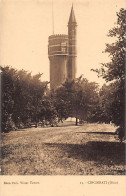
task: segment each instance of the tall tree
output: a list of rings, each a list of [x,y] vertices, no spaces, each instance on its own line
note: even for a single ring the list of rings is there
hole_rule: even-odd
[[[106,47],[105,52],[109,53],[111,60],[109,63],[103,63],[101,69],[99,70],[95,70],[98,72],[99,76],[101,76],[107,81],[105,82],[110,82],[114,84],[114,88],[115,88],[113,95],[112,93],[113,99],[113,100],[110,106],[112,117],[112,122],[116,125],[120,127],[118,129],[120,141],[125,135],[125,72],[126,52],[126,10],[122,8],[121,8],[119,12],[117,14],[118,19],[117,20],[117,26],[110,30],[108,36],[113,37],[117,38],[116,39],[115,43],[110,44],[106,44]]]

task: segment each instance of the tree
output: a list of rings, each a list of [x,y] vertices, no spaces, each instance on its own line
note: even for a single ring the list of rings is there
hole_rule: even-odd
[[[74,93],[73,89],[74,83],[74,81],[70,81],[70,82],[67,80],[58,88],[53,92],[51,92],[51,96],[53,101],[53,103],[56,109],[58,117],[58,120],[59,122],[64,120],[65,119],[69,118],[67,117],[72,117],[72,99],[75,93]]]
[[[117,20],[117,26],[110,30],[108,36],[113,37],[117,38],[116,39],[115,43],[111,44],[106,44],[106,47],[105,52],[109,53],[111,60],[109,63],[103,63],[101,68],[100,70],[96,70],[98,73],[98,75],[103,77],[106,81],[106,82],[110,82],[113,83],[114,88],[115,88],[113,93],[112,96],[113,101],[111,102],[110,106],[112,122],[116,125],[118,126],[119,137],[121,141],[124,136],[125,136],[125,72],[126,52],[126,10],[122,8],[121,8],[119,12],[117,15],[118,19]]]
[[[76,118],[76,126],[77,124],[77,119],[84,120],[84,121],[88,121],[92,122],[92,121],[96,120],[97,112],[96,107],[98,104],[98,85],[94,82],[90,82],[86,79],[81,76],[75,80],[74,88],[73,89],[74,93],[73,100],[73,114]]]
[[[55,107],[49,94],[48,96],[44,96],[41,102],[39,115],[39,119],[42,123],[42,125],[49,125],[53,126],[57,125],[58,121],[57,123],[57,112]]]
[[[5,67],[1,67],[1,72],[0,72],[2,84],[2,97],[1,95],[2,101],[2,106],[1,104],[2,112],[2,131],[7,132],[11,130],[13,130],[17,128],[22,128],[28,126],[30,126],[31,122],[38,123],[40,118],[42,100],[45,95],[47,88],[47,86],[48,82],[42,82],[40,79],[42,74],[37,74],[31,77],[31,73],[29,73],[24,70],[20,70],[18,71],[11,67],[7,66]]]
[[[1,73],[0,71],[1,79],[1,99],[2,103],[1,104],[1,108],[2,116],[1,114],[2,124],[1,122],[2,131],[8,132],[8,130],[14,130],[16,127],[12,119],[12,115],[14,106],[14,102],[13,98],[14,92],[14,81],[16,77],[15,70],[13,69],[9,69],[9,67],[4,67],[6,68],[1,67]]]
[[[101,122],[110,123],[112,120],[112,111],[111,106],[114,100],[114,95],[116,87],[115,84],[112,84],[114,83],[108,85],[104,84],[103,85],[100,90],[99,93],[99,98],[100,110],[99,121]]]
[[[98,103],[98,87],[96,83],[92,82],[87,82],[89,81],[81,76],[80,77],[72,81],[66,81],[62,86],[57,89],[56,90],[53,95],[53,100],[55,108],[56,108],[59,121],[61,121],[69,117],[75,117],[76,119],[76,126],[78,123],[78,119],[88,121],[93,121],[97,119],[96,117],[97,115],[97,111],[96,107]]]

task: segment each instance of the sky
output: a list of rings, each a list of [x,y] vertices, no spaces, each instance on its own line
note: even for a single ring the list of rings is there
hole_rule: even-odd
[[[1,50],[0,63],[2,65],[9,65],[17,69],[24,69],[27,71],[32,72],[32,74],[43,73],[42,80],[46,80],[49,81],[49,70],[48,47],[48,37],[53,34],[52,15],[52,0],[1,0],[1,29],[0,46]],[[119,12],[120,8],[126,8],[126,0],[53,0],[54,29],[54,34],[68,34],[68,30],[67,26],[70,14],[72,3],[73,3],[74,10],[77,23],[77,76],[78,78],[81,74],[90,81],[94,81],[101,85],[105,82],[102,78],[98,78],[96,73],[90,70],[93,69],[100,68],[102,63],[109,62],[110,58],[107,54],[103,53],[106,43],[111,43],[114,41],[113,38],[107,36],[109,30],[113,28],[116,24],[117,19],[116,12]]]

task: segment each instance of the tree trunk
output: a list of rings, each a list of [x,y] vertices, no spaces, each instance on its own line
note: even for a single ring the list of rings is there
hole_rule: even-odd
[[[78,118],[76,116],[76,127],[78,124]]]

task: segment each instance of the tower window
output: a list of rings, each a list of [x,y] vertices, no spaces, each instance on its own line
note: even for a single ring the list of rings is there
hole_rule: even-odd
[[[61,48],[62,52],[66,52],[66,48],[64,47]]]

